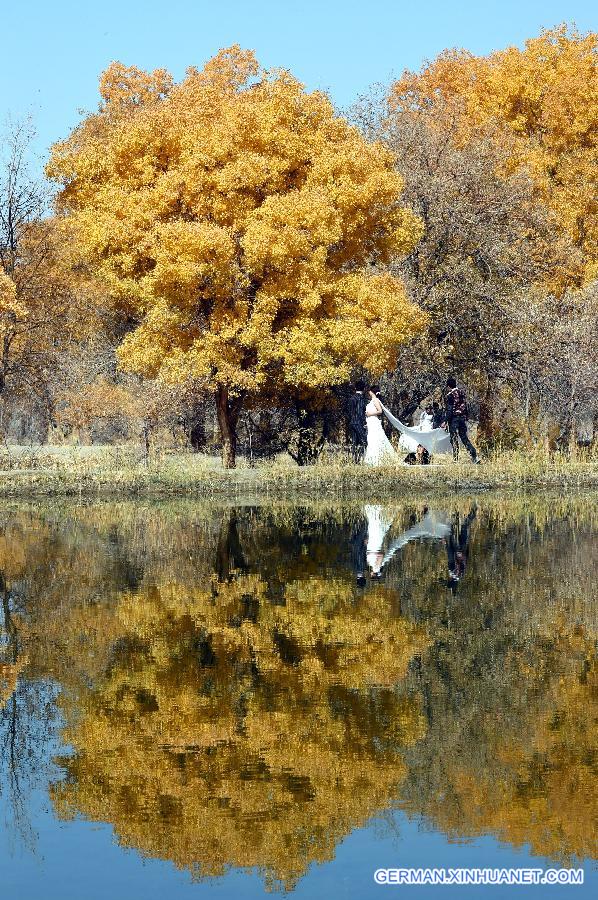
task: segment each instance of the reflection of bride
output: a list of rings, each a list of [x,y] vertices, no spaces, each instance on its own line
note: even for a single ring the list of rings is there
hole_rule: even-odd
[[[378,577],[383,563],[384,556],[382,549],[385,537],[393,522],[393,517],[388,510],[383,510],[381,506],[368,504],[364,506],[364,510],[368,523],[368,532],[366,550],[366,557],[370,572],[373,577]]]
[[[379,505],[368,504],[364,506],[364,511],[368,524],[368,532],[366,548],[367,563],[372,577],[379,578],[382,570],[390,561],[397,551],[412,541],[425,539],[440,540],[447,537],[451,531],[450,519],[444,512],[425,509],[422,518],[408,529],[397,535],[387,547],[383,550],[385,539],[393,523],[396,513]]]
[[[364,460],[365,465],[380,465],[395,458],[396,454],[382,427],[381,419],[383,412],[382,406],[374,390],[370,390],[371,399],[366,408],[367,444]]]

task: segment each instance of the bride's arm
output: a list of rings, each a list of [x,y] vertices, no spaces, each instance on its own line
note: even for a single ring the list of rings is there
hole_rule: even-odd
[[[382,416],[382,408],[378,399],[375,394],[369,394],[374,404],[374,409],[369,413],[366,407],[365,416],[366,414],[366,420],[368,416]]]
[[[382,414],[382,407],[379,400],[376,396],[372,396],[373,404],[374,402],[375,411],[369,412],[366,411],[366,416],[376,416]]]

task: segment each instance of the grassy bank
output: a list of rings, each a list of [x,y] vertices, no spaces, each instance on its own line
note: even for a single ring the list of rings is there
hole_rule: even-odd
[[[250,498],[385,498],[413,493],[436,493],[475,492],[494,489],[570,489],[582,487],[598,487],[598,458],[591,457],[568,458],[562,455],[506,453],[496,454],[477,467],[465,458],[457,464],[446,458],[429,467],[390,466],[376,469],[358,467],[339,458],[331,458],[309,467],[300,468],[284,457],[252,467],[240,459],[237,470],[225,471],[214,457],[197,454],[155,452],[146,464],[136,447],[5,447],[0,452],[0,496],[7,497],[77,496],[149,497],[179,496]]]

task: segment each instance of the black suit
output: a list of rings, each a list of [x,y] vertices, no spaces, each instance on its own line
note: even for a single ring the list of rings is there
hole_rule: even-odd
[[[469,533],[470,527],[476,517],[477,508],[473,506],[459,529],[459,520],[458,515],[453,523],[450,535],[446,543],[449,571],[456,580],[460,579],[464,575],[469,553]]]
[[[368,402],[364,392],[355,392],[349,400],[349,414],[348,429],[352,447],[352,451],[355,462],[359,462],[362,460],[367,444],[366,407]]]
[[[350,542],[350,556],[352,567],[357,577],[364,575],[367,569],[367,554],[368,522],[362,515],[354,525],[351,531]]]

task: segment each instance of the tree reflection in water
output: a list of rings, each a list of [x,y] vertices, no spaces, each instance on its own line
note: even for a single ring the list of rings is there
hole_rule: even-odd
[[[340,839],[372,817],[399,805],[455,838],[487,833],[560,861],[592,854],[596,813],[591,786],[595,771],[596,690],[593,534],[597,510],[583,499],[554,503],[486,499],[479,508],[465,499],[432,513],[412,504],[384,510],[383,578],[372,581],[355,577],[363,558],[364,510],[359,508],[204,508],[184,503],[99,505],[11,515],[9,543],[0,544],[0,564],[27,599],[20,621],[26,680],[55,677],[62,687],[63,738],[74,751],[58,760],[65,776],[50,787],[57,814],[111,822],[120,842],[146,855],[169,859],[199,877],[220,874],[229,866],[259,869],[270,886],[293,887],[312,861],[330,860]],[[21,555],[17,572],[10,569],[10,555]]]

